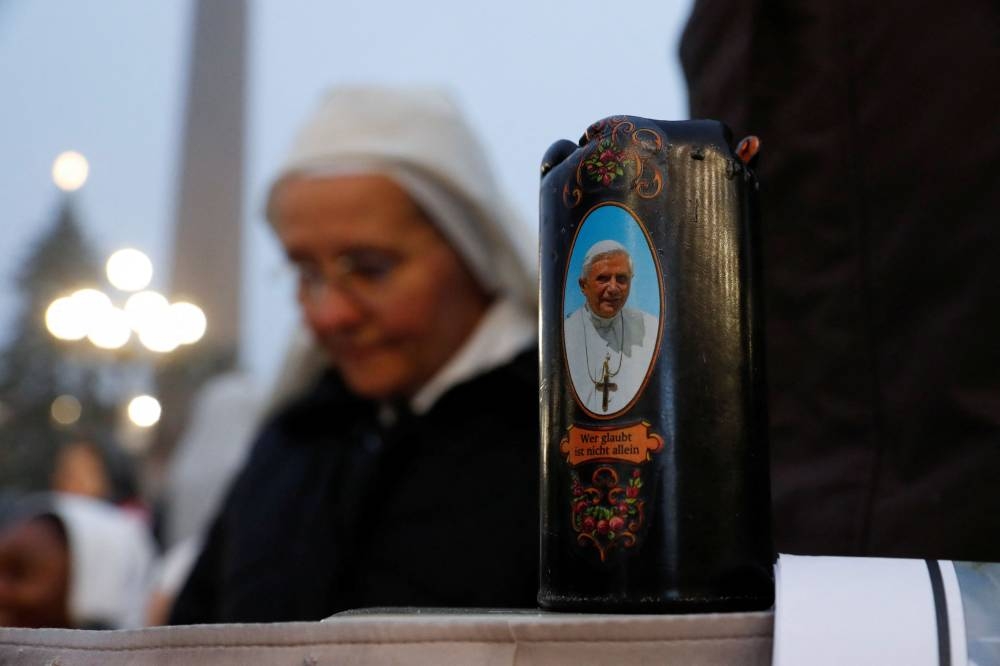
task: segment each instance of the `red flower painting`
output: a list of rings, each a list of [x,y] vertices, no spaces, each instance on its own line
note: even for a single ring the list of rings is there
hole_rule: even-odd
[[[609,552],[618,547],[629,548],[635,545],[638,539],[637,534],[644,522],[644,502],[642,495],[643,482],[640,469],[635,468],[624,485],[620,483],[618,471],[609,466],[600,466],[592,473],[590,485],[585,486],[574,471],[572,478],[572,523],[579,545],[594,547],[598,552],[601,562],[606,561]]]
[[[597,146],[583,162],[584,170],[592,180],[606,186],[620,176],[624,176],[624,166],[628,162],[625,151],[617,149],[610,139],[602,139]]]

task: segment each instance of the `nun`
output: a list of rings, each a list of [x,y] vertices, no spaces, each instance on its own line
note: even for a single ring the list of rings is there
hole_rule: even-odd
[[[367,607],[534,607],[538,574],[538,393],[535,274],[531,235],[502,196],[482,148],[449,93],[438,89],[350,86],[333,89],[303,127],[267,192],[267,217],[298,278],[297,299],[308,336],[288,358],[267,419],[212,525],[193,569],[174,606],[171,623],[317,620],[338,612]]]

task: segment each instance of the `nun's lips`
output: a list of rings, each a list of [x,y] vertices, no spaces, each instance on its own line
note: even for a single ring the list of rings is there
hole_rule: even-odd
[[[315,336],[316,341],[324,350],[331,359],[335,361],[342,358],[364,356],[372,353],[384,345],[372,332],[350,331]]]
[[[385,345],[381,344],[365,343],[357,343],[346,341],[327,341],[324,346],[328,353],[335,362],[355,362],[362,361],[377,354],[385,349]]]

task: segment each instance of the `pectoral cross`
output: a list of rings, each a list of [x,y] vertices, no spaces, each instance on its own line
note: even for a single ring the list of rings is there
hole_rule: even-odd
[[[596,389],[602,392],[602,407],[605,412],[608,410],[609,402],[609,391],[617,391],[617,384],[611,382],[610,379],[611,376],[609,366],[610,354],[606,354],[603,364],[602,371],[602,380],[595,383]]]

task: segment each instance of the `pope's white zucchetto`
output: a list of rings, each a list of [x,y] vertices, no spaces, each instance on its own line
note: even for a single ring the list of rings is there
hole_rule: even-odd
[[[439,88],[353,85],[332,88],[299,132],[288,155],[274,179],[268,196],[268,211],[276,187],[287,177],[298,175],[331,176],[353,174],[382,174],[396,182],[422,207],[488,292],[504,295],[532,309],[537,301],[532,236],[500,191],[485,152],[449,93]]]
[[[587,250],[582,264],[580,277],[585,278],[592,263],[598,258],[617,253],[621,253],[627,256],[630,269],[634,271],[632,259],[630,254],[626,248],[621,243],[608,239],[596,242]]]

